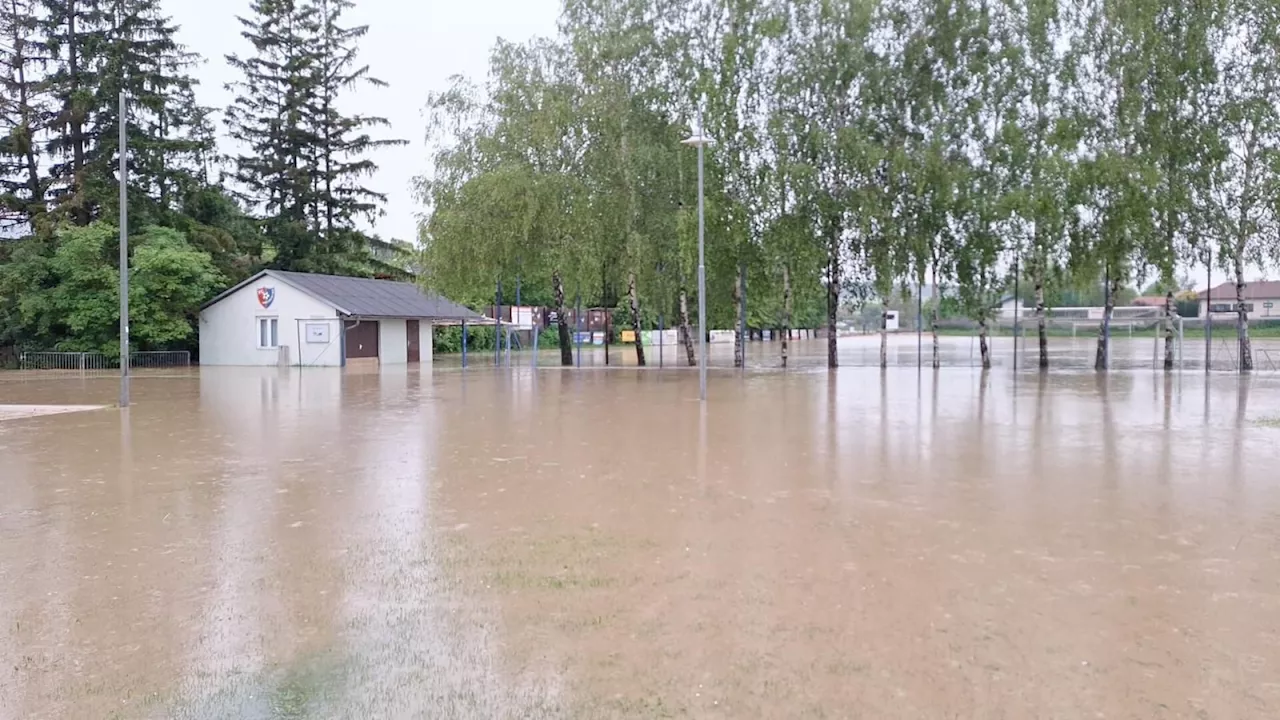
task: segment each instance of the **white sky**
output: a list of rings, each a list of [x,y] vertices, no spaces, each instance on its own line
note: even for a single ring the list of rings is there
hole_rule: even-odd
[[[369,188],[388,194],[385,216],[376,223],[375,231],[384,237],[415,241],[417,203],[410,188],[412,178],[429,170],[424,141],[425,124],[422,112],[428,93],[445,89],[451,76],[461,74],[480,79],[487,73],[489,53],[497,38],[520,42],[535,36],[554,35],[561,0],[358,0],[347,16],[347,25],[369,24],[369,33],[360,45],[362,61],[371,66],[371,75],[390,83],[386,89],[362,89],[351,94],[346,110],[388,118],[393,126],[389,136],[410,140],[409,146],[384,150],[374,157],[381,170],[366,182]],[[217,110],[225,108],[232,96],[223,85],[239,78],[225,63],[226,54],[249,55],[251,47],[239,34],[241,27],[235,16],[249,14],[250,0],[163,0],[162,5],[180,27],[179,40],[206,60],[192,72],[200,82],[198,101]]]

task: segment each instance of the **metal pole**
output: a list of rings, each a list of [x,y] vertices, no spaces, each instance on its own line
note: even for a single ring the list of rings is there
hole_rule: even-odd
[[[582,325],[582,302],[580,288],[577,293],[576,301],[575,320],[576,329],[575,336],[575,340],[577,347],[577,367],[581,368],[581,362],[582,346],[581,337],[582,333],[581,329]]]
[[[1013,333],[1013,371],[1016,373],[1018,365],[1018,351],[1020,308],[1021,307],[1020,292],[1019,256],[1016,255],[1014,264],[1015,284],[1014,310]]]
[[[658,337],[659,357],[659,363],[660,369],[664,367],[663,358],[663,353],[664,341],[663,337],[664,331],[662,314],[660,313],[658,317],[658,327],[659,333]]]
[[[739,268],[741,287],[741,302],[739,324],[740,322],[740,335],[742,339],[742,365],[740,369],[745,370],[746,365],[747,342],[749,339],[747,321],[747,280],[745,263],[740,261]]]
[[[1179,372],[1181,373],[1184,368],[1184,355],[1185,333],[1185,324],[1183,318],[1179,315],[1178,322],[1178,356]]]
[[[698,277],[699,344],[700,348],[699,378],[700,400],[705,401],[707,397],[707,364],[706,309],[705,258],[704,177],[704,144],[699,143],[698,148],[698,250],[699,254]],[[699,132],[701,133],[701,117],[699,123]]]
[[[119,98],[119,254],[120,316],[119,320],[121,371],[120,394],[119,400],[121,408],[130,406],[129,297],[127,171],[127,105],[126,94],[122,91]]]
[[[923,350],[922,341],[923,319],[923,283],[918,281],[918,287],[917,334],[918,338],[917,359],[918,372],[922,369],[922,358]],[[881,323],[884,324],[883,318]]]
[[[531,367],[537,369],[539,342],[541,330],[540,322],[533,322],[533,350],[531,363]]]
[[[520,313],[520,275],[516,275],[516,304],[511,306],[511,324],[507,325],[507,367],[511,366],[511,335],[512,329],[520,329]]]
[[[466,368],[468,359],[467,355],[468,337],[467,324],[464,319],[461,326],[462,330],[462,368]]]
[[[1211,318],[1212,310],[1212,247],[1206,243],[1208,256],[1206,261],[1207,279],[1204,326],[1205,342],[1205,369],[1206,373],[1210,372],[1212,361],[1212,322]]]
[[[496,284],[495,303],[496,307],[495,312],[495,319],[497,323],[495,327],[495,367],[499,367],[501,364],[502,340],[501,336],[502,328],[502,299],[501,282],[499,279]]]

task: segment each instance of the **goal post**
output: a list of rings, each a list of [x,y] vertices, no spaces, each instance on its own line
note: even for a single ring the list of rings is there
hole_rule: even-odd
[[[1110,335],[1114,339],[1130,340],[1140,342],[1151,337],[1153,345],[1152,367],[1163,368],[1163,346],[1166,318],[1164,307],[1133,306],[1114,308],[1109,324]],[[1096,339],[1102,323],[1103,308],[1073,307],[1047,309],[1043,319],[1049,338]],[[994,329],[1001,335],[1016,334],[1020,349],[1034,350],[1040,320],[1031,308],[1024,308],[1017,319],[1017,331],[1014,333],[1014,318],[1011,314],[998,317],[993,320]],[[1175,314],[1173,320],[1175,362],[1179,369],[1183,367],[1184,318]],[[1138,349],[1138,357],[1144,353]]]

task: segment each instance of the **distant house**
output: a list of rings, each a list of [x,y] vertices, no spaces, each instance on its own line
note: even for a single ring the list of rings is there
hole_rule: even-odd
[[[369,360],[384,365],[431,362],[432,324],[456,324],[462,322],[486,322],[482,316],[441,296],[428,294],[412,283],[373,279],[265,270],[220,294],[201,309],[199,325],[200,361],[201,365],[263,366],[288,365],[315,366],[346,366],[350,360]]]
[[[1272,317],[1280,318],[1280,281],[1254,281],[1246,283],[1243,294],[1245,309],[1251,317],[1265,318]],[[1236,288],[1234,282],[1227,282],[1208,290],[1196,294],[1200,304],[1200,317],[1205,317],[1207,312],[1216,316],[1226,316],[1236,314]]]
[[[1021,309],[1025,316],[1025,306],[1016,295],[1010,293],[1001,297],[998,304],[999,312],[998,318],[1011,320],[1016,317]]]
[[[28,237],[31,233],[31,226],[23,217],[0,210],[0,242],[15,241]]]
[[[1154,296],[1140,296],[1133,299],[1130,305],[1140,307],[1154,307],[1161,308],[1165,306],[1166,300],[1165,296],[1152,295]]]

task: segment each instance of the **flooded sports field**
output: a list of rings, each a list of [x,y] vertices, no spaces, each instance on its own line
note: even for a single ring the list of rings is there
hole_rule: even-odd
[[[137,378],[129,410],[118,409],[113,378],[0,373],[0,518],[0,718],[1276,718],[1280,706],[1280,374],[1166,374],[1149,369],[1153,343],[1136,340],[1116,352],[1135,361],[1107,376],[1076,370],[1014,373],[1000,354],[997,369],[821,368],[822,342],[798,344],[798,370],[712,370],[706,408],[697,401],[696,371],[667,369],[602,368],[596,349],[582,370],[485,367],[462,370],[448,357],[427,368],[368,370],[203,369]],[[751,364],[765,366],[776,345],[756,344]],[[947,341],[953,358],[968,353],[968,338]],[[841,355],[873,352],[854,341]]]

